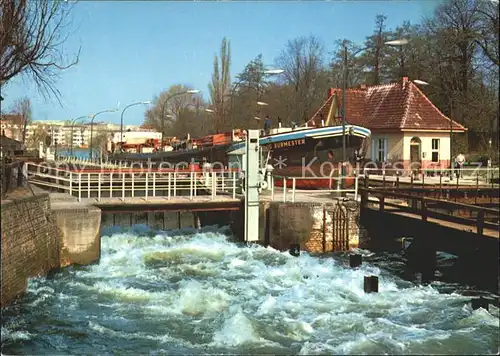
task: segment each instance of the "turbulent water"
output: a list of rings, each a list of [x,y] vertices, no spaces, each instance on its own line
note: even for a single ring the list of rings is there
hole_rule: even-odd
[[[228,241],[221,230],[158,232],[137,228],[124,232],[111,232],[102,237],[102,258],[98,265],[68,269],[52,278],[30,280],[28,293],[22,302],[5,310],[2,325],[2,354],[105,354],[138,355],[230,353],[243,354],[271,353],[284,354],[489,354],[498,352],[498,308],[472,310],[468,303],[470,298],[456,293],[442,293],[437,286],[418,286],[400,279],[383,268],[367,263],[355,270],[348,268],[343,258],[317,258],[304,253],[299,257],[264,247],[242,247]],[[364,275],[379,275],[379,293],[365,294],[363,290]]]

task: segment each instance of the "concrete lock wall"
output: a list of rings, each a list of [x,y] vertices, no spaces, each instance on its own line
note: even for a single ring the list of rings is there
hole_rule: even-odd
[[[1,232],[2,239],[1,272],[1,308],[9,304],[26,291],[28,278],[46,274],[50,271],[59,267],[59,233],[50,212],[49,194],[40,194],[40,195],[4,201],[1,206],[1,221],[2,225]]]
[[[268,202],[261,203],[260,220],[260,240],[274,248],[281,250],[289,249],[290,244],[300,244],[302,250],[314,253],[318,253],[352,249],[358,247],[360,234],[359,215],[359,204],[355,202],[315,203],[294,203]]]
[[[82,206],[78,204],[53,204],[52,211],[56,224],[60,231],[60,266],[65,267],[73,264],[84,265],[90,264],[99,260],[100,256],[100,233],[101,213],[101,209],[91,206]]]

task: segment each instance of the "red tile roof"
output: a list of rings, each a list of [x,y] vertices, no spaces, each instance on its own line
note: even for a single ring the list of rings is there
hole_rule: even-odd
[[[415,84],[404,79],[401,83],[397,83],[367,87],[360,89],[349,89],[346,93],[346,119],[348,123],[359,125],[370,129],[389,130],[449,130],[452,123],[454,131],[465,131],[465,127],[445,116],[425,95]],[[328,98],[321,108],[316,112],[308,122],[308,125],[319,125],[322,117],[326,121],[330,110],[332,110],[332,124],[337,124],[341,122],[341,110],[337,109],[337,103],[342,104],[342,89],[331,88],[328,94]]]

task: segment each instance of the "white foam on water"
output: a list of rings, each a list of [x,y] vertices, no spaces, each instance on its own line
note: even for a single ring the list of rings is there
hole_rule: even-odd
[[[68,319],[74,313],[84,313],[92,331],[113,338],[151,342],[151,350],[168,353],[179,346],[213,353],[229,350],[233,353],[260,353],[265,352],[303,354],[366,354],[457,353],[462,352],[487,353],[498,348],[498,309],[472,311],[466,304],[469,298],[456,294],[442,294],[431,286],[412,286],[367,263],[353,270],[331,258],[315,258],[303,252],[299,258],[288,253],[258,246],[242,247],[228,241],[224,235],[216,230],[194,232],[190,231],[155,232],[137,227],[129,231],[116,231],[102,237],[102,256],[99,264],[73,270],[64,280],[30,282],[29,294],[36,295],[32,305],[46,307],[48,313],[55,313],[55,304],[50,310],[50,296],[55,295],[58,304],[69,311]],[[379,276],[379,293],[364,293],[363,280],[366,275]],[[19,327],[8,326],[12,341],[16,332],[22,332]],[[362,255],[370,255],[371,251],[359,250]]]

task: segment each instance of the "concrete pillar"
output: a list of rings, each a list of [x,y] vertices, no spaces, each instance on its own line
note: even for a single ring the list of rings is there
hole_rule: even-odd
[[[60,239],[60,263],[62,267],[67,266],[72,264],[85,265],[98,261],[100,258],[100,240],[101,210],[93,206],[83,206],[79,203],[65,202],[52,204],[51,209],[57,226],[61,233]]]

